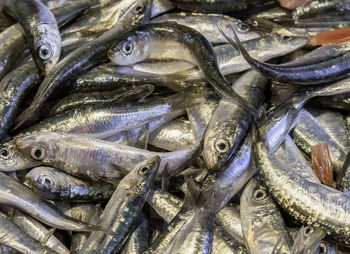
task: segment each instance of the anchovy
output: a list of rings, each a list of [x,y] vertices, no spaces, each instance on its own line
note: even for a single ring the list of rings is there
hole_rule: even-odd
[[[100,232],[96,232],[92,233],[81,250],[81,253],[110,253],[121,250],[122,245],[126,237],[131,229],[132,225],[136,220],[142,208],[149,190],[157,173],[161,158],[156,156],[139,163],[136,167],[132,169],[128,175],[124,177],[118,186],[113,195],[107,204],[100,218],[99,224],[111,229],[114,235],[106,235]]]
[[[49,200],[72,202],[108,200],[113,194],[115,187],[109,184],[98,182],[90,182],[82,180],[50,167],[37,167],[28,172],[25,177],[25,184],[33,189],[37,193]]]
[[[32,103],[17,119],[17,128],[27,120],[32,117],[46,99],[63,83],[73,78],[71,74],[74,72],[77,75],[81,74],[88,68],[104,61],[105,52],[115,41],[121,34],[132,27],[149,19],[150,5],[149,0],[139,0],[139,2],[131,6],[120,19],[120,24],[112,29],[108,31],[101,36],[72,52],[56,65],[54,70],[47,75],[41,84],[34,98]],[[140,10],[135,12],[139,3],[143,4],[145,7],[142,11]]]
[[[53,227],[65,230],[78,231],[86,231],[88,232],[96,230],[106,230],[99,226],[90,225],[74,219],[64,215],[54,206],[32,191],[32,190],[18,182],[12,178],[1,172],[0,171],[1,179],[1,195],[0,199],[2,204],[12,206],[20,210],[24,211],[32,216],[42,222]]]
[[[232,90],[231,86],[221,73],[211,44],[207,41],[205,37],[195,30],[191,28],[178,24],[170,22],[156,23],[143,25],[142,27],[133,29],[122,36],[118,42],[116,42],[108,52],[109,58],[118,65],[129,65],[149,59],[175,59],[188,61],[198,66],[203,72],[206,78],[212,85],[220,95],[231,98],[237,103],[246,109],[254,112],[254,108],[246,102]],[[165,47],[171,47],[172,51],[163,50]],[[162,45],[161,47],[156,45]]]
[[[29,46],[31,53],[38,68],[43,75],[45,75],[52,70],[52,69],[59,60],[61,49],[61,37],[55,17],[49,9],[38,0],[28,0],[24,1],[18,0],[5,0],[2,7],[17,20],[24,30]]]

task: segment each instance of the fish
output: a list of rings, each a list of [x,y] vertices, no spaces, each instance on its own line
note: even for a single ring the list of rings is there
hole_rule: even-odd
[[[160,157],[155,156],[140,163],[134,168],[123,178],[110,199],[100,217],[99,224],[103,225],[111,229],[114,234],[112,235],[106,235],[101,232],[92,233],[87,240],[80,253],[93,253],[97,252],[104,253],[112,253],[113,250],[117,251],[121,250],[124,241],[131,229],[132,225],[136,220],[144,204],[149,189],[150,189],[160,164]]]
[[[193,130],[189,121],[182,118],[178,118],[166,124],[151,132],[149,138],[148,143],[156,147],[164,149],[168,151],[174,151],[183,149],[187,147],[196,143],[196,138],[193,132]]]
[[[4,213],[0,212],[0,220],[2,226],[0,230],[0,243],[10,247],[21,253],[38,253],[42,254],[51,253],[58,253],[43,246],[40,242],[31,237],[25,233],[7,216]]]
[[[181,10],[197,12],[208,13],[231,13],[236,11],[240,11],[246,9],[248,6],[246,1],[237,2],[233,2],[225,0],[216,0],[208,2],[209,1],[201,0],[197,1],[185,0],[171,0],[169,1],[175,5],[175,6]]]
[[[292,245],[292,241],[289,235],[282,217],[275,202],[269,194],[267,188],[263,185],[257,179],[253,178],[247,184],[242,194],[240,202],[240,208],[242,228],[247,247],[250,253],[260,253],[261,249],[266,253],[274,253],[274,249],[279,249],[279,253],[290,253]]]
[[[288,83],[301,85],[322,84],[339,80],[348,76],[348,72],[350,60],[348,58],[349,54],[348,52],[349,48],[347,44],[338,46],[334,50],[339,57],[326,58],[321,62],[314,62],[307,65],[296,65],[293,62],[289,65],[276,65],[264,63],[251,58],[248,52],[244,48],[240,42],[236,34],[234,34],[235,41],[231,40],[232,44],[236,45],[247,62],[254,68],[270,78],[283,83]],[[232,28],[231,29],[233,33],[235,33]],[[337,66],[337,68],[333,68],[333,66]]]
[[[23,213],[16,209],[14,209],[14,212],[10,214],[10,217],[14,223],[22,229],[26,233],[38,241],[43,245],[58,253],[63,254],[67,254],[70,252],[65,245],[61,242],[52,234],[52,230],[53,229],[49,230],[35,219]]]
[[[96,230],[101,230],[108,231],[100,226],[93,225],[87,224],[64,215],[53,205],[34,192],[32,190],[13,179],[2,172],[0,172],[1,178],[1,193],[0,202],[4,205],[8,205],[23,211],[37,219],[47,225],[57,228],[65,230],[78,231],[85,231],[90,232]]]
[[[89,182],[76,178],[54,168],[46,167],[37,167],[30,170],[26,175],[24,184],[32,188],[38,194],[47,199],[57,201],[76,202],[97,201],[108,200],[113,194],[115,187],[110,184],[99,182]]]
[[[157,23],[147,24],[132,30],[123,35],[118,42],[116,42],[108,52],[108,57],[115,63],[119,65],[130,65],[147,60],[158,59],[177,59],[187,61],[197,65],[203,72],[209,82],[221,96],[232,98],[233,101],[250,112],[255,112],[256,110],[232,90],[231,86],[220,72],[212,46],[200,33],[193,29],[182,25],[170,22]],[[162,50],[166,44],[172,50]],[[157,47],[160,43],[163,47]]]
[[[52,13],[44,4],[37,0],[29,0],[25,1],[13,0],[5,0],[3,3],[3,9],[15,18],[23,28],[27,40],[29,44],[30,51],[37,66],[43,76],[50,72],[59,60],[61,49],[61,38],[57,22],[54,15]]]
[[[326,233],[325,231],[319,228],[317,228],[306,226],[307,227],[302,226],[299,231],[294,241],[293,248],[292,246],[291,253],[318,253],[316,252],[319,247],[321,243],[321,240],[325,237]]]
[[[204,142],[203,157],[209,169],[217,170],[222,168],[225,163],[229,160],[236,151],[238,147],[247,134],[252,119],[252,115],[248,114],[246,110],[238,106],[231,100],[227,98],[222,98],[211,118],[204,137]],[[256,108],[260,107],[264,100],[264,94],[267,88],[268,80],[261,74],[253,70],[254,71],[249,71],[240,77],[232,86],[235,91],[238,94]]]
[[[151,94],[154,90],[154,86],[145,84],[145,85],[134,86],[128,87],[122,87],[118,89],[111,91],[99,92],[85,93],[75,94],[69,95],[59,100],[50,111],[49,115],[53,115],[76,108],[82,105],[96,105],[100,103],[115,102],[135,101],[144,99]]]
[[[127,241],[121,251],[121,254],[132,254],[143,253],[148,247],[149,243],[150,224],[146,216],[142,213],[140,213],[139,218],[138,216],[137,222]]]
[[[106,103],[99,103],[99,105],[89,104],[74,108],[68,112],[65,111],[48,118],[20,132],[26,134],[36,132],[41,132],[45,131],[78,134],[83,134],[95,138],[104,139],[115,135],[123,131],[128,131],[146,124],[151,121],[161,117],[171,112],[193,106],[202,102],[202,98],[197,96],[189,91],[183,91],[172,96],[151,101],[147,100],[130,105],[130,103],[116,103],[107,101]]]
[[[224,43],[228,43],[224,36],[218,31],[217,26],[232,25],[241,41],[243,42],[259,38],[261,35],[246,24],[240,20],[226,15],[214,14],[195,13],[183,12],[175,12],[161,15],[151,20],[152,23],[169,22],[175,22],[182,25],[190,27],[196,30],[202,34],[210,43],[215,44]]]
[[[83,72],[83,70],[93,66],[103,61],[107,48],[111,46],[120,35],[130,28],[148,20],[150,15],[149,0],[138,0],[147,7],[142,11],[134,13],[139,3],[136,3],[129,8],[120,19],[120,25],[114,27],[113,29],[109,30],[101,36],[89,42],[83,47],[76,49],[58,63],[53,71],[48,74],[40,85],[31,105],[17,118],[15,129],[22,125],[27,120],[32,117],[42,104],[61,84],[72,78],[71,74],[74,72],[77,76]]]
[[[81,177],[85,179],[97,181],[103,180],[112,182],[119,181],[127,173],[131,166],[135,166],[143,160],[156,156],[160,156],[162,160],[158,172],[161,176],[167,163],[168,174],[175,175],[179,172],[195,159],[199,154],[201,150],[200,141],[194,145],[178,151],[170,152],[155,152],[117,144],[113,142],[90,138],[82,135],[67,134],[63,134],[51,132],[39,132],[21,136],[19,136],[3,144],[0,150],[1,157],[0,170],[5,171],[12,171],[21,170],[43,165],[54,167],[74,176]],[[82,158],[81,160],[76,158]]]
[[[80,204],[74,204],[72,207],[65,211],[65,214],[73,218],[78,219],[84,222],[89,223],[97,223],[102,213],[102,211],[99,205],[97,205],[89,203],[82,203]],[[81,250],[84,245],[90,234],[91,233],[83,232],[72,232],[72,235],[70,249],[70,253],[77,253]]]

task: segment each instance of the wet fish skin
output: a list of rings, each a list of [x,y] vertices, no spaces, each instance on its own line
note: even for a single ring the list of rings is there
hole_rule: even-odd
[[[32,254],[36,253],[41,254],[58,253],[54,251],[47,248],[42,245],[37,241],[25,233],[15,224],[13,222],[10,218],[1,212],[0,217],[1,224],[2,226],[0,230],[0,243],[8,246],[20,252],[21,253]]]
[[[174,151],[182,149],[186,147],[195,143],[196,141],[191,125],[188,120],[178,118],[162,126],[150,133],[149,144],[169,151]]]
[[[41,131],[46,131],[66,133],[81,134],[96,138],[104,139],[115,135],[123,131],[128,131],[142,126],[153,120],[160,118],[178,110],[183,109],[199,104],[203,101],[201,97],[196,97],[196,94],[184,91],[168,97],[157,99],[149,99],[142,102],[128,103],[121,103],[109,102],[97,104],[89,104],[74,108],[70,111],[57,114],[29,127],[21,132],[26,134]]]
[[[158,172],[161,176],[166,163],[170,174],[176,174],[184,167],[200,154],[201,148],[199,143],[182,150],[171,152],[153,152],[128,146],[115,144],[116,143],[70,134],[64,134],[48,132],[39,132],[15,138],[4,144],[1,149],[6,150],[8,154],[7,158],[2,157],[0,168],[6,171],[12,171],[30,168],[41,165],[52,166],[72,175],[96,181],[101,180],[113,181],[118,180],[123,177],[123,173],[127,172],[130,166],[135,166],[143,160],[159,155],[162,159],[160,168]],[[83,158],[78,161],[77,158]]]
[[[142,12],[138,13],[135,9],[139,5],[137,4],[132,5],[123,15],[120,20],[120,24],[94,40],[89,42],[83,47],[81,47],[71,53],[56,65],[55,69],[47,75],[41,84],[34,98],[32,103],[17,119],[17,128],[30,118],[31,118],[45,100],[63,83],[73,78],[72,74],[77,75],[81,74],[86,71],[86,69],[104,61],[105,52],[115,41],[119,36],[132,27],[137,26],[138,24],[149,20],[150,12],[150,0],[139,0],[139,3],[144,4],[145,8]]]
[[[25,177],[25,184],[33,189],[38,194],[47,199],[56,201],[75,202],[97,201],[108,200],[113,194],[115,187],[109,184],[100,182],[88,182],[69,175],[54,168],[46,167],[37,167],[28,172]]]
[[[71,217],[82,221],[88,223],[98,223],[98,221],[102,212],[101,208],[97,205],[89,203],[83,203],[79,204],[76,204],[66,211],[65,210],[65,214]],[[83,232],[73,232],[72,235],[70,250],[70,253],[74,254],[79,253],[88,238],[90,234],[91,233]]]
[[[192,28],[198,31],[206,37],[208,41],[213,44],[218,43],[227,43],[227,41],[218,30],[217,26],[223,27],[229,24],[233,26],[238,36],[242,42],[252,40],[260,37],[260,34],[244,23],[240,20],[229,16],[217,14],[191,13],[184,12],[175,12],[161,15],[150,21],[154,23],[167,22],[175,22]]]
[[[317,62],[303,66],[295,66],[277,65],[264,63],[251,58],[248,52],[244,48],[240,42],[236,34],[234,33],[235,43],[246,60],[251,66],[265,75],[279,82],[302,85],[323,84],[342,79],[348,77],[348,71],[350,67],[350,55],[349,51],[350,47],[344,46],[340,55],[341,57],[329,58],[322,62]],[[337,69],[332,67],[337,66]]]
[[[205,13],[231,13],[236,11],[240,11],[246,9],[248,6],[246,2],[245,1],[235,2],[224,0],[207,1],[205,0],[194,1],[190,0],[170,0],[176,7],[182,10],[189,11]]]
[[[100,103],[115,102],[136,101],[142,99],[146,97],[152,93],[154,89],[154,85],[138,85],[140,86],[122,87],[113,91],[87,93],[73,94],[65,97],[55,104],[55,105],[50,111],[50,115],[54,115],[62,112],[67,111],[82,105],[95,105]]]
[[[85,231],[89,232],[95,230],[106,230],[100,227],[88,224],[82,222],[66,216],[61,213],[56,207],[49,203],[41,197],[33,192],[32,190],[18,182],[12,178],[1,172],[0,171],[1,179],[1,197],[0,199],[2,204],[11,206],[16,208],[25,212],[42,222],[53,227],[65,230],[80,231]]]
[[[229,160],[236,151],[239,145],[247,134],[253,116],[249,114],[245,110],[235,104],[234,102],[227,98],[222,98],[211,118],[204,139],[204,145],[203,156],[208,168],[215,170],[221,169],[224,164]],[[264,94],[267,87],[268,81],[266,78],[256,71],[249,71],[241,76],[233,85],[233,88],[239,95],[256,108],[260,107],[264,100]]]
[[[243,234],[250,253],[259,253],[263,250],[267,253],[272,253],[276,249],[280,249],[280,253],[290,253],[292,242],[288,233],[282,217],[277,206],[268,192],[267,188],[254,178],[253,177],[247,185],[244,190],[241,197],[240,208]]]
[[[337,239],[343,241],[348,244],[349,235],[348,226],[349,222],[347,220],[350,209],[347,201],[349,197],[345,194],[327,186],[320,184],[308,181],[283,166],[267,146],[264,141],[259,140],[254,146],[255,160],[260,173],[264,178],[269,191],[279,205],[285,208],[292,215],[304,224],[312,226],[324,228],[328,234],[332,234]],[[295,190],[293,193],[289,192],[291,187]],[[280,139],[284,138],[284,134],[278,136]]]
[[[299,231],[294,241],[294,242],[293,246],[291,250],[291,254],[304,253],[318,253],[315,251],[317,251],[320,245],[322,239],[325,237],[326,233],[323,229],[306,226],[306,227],[302,226]]]
[[[137,223],[134,228],[135,228],[131,234],[130,235],[122,250],[121,249],[121,254],[141,254],[148,248],[149,242],[150,224],[148,220],[142,212],[139,216]]]
[[[244,108],[254,112],[254,108],[242,99],[237,93],[232,90],[231,86],[219,70],[217,60],[213,51],[212,45],[200,33],[193,29],[182,25],[171,22],[165,22],[163,23],[155,23],[143,25],[142,27],[134,29],[124,34],[112,47],[108,52],[109,58],[115,63],[119,65],[129,65],[148,60],[155,59],[159,60],[166,59],[175,59],[188,61],[198,66],[203,72],[206,78],[209,82],[221,96],[228,97]]]
[[[92,233],[85,244],[81,252],[82,254],[91,253],[112,253],[113,250],[119,251],[121,249],[124,239],[125,239],[142,208],[146,199],[146,196],[153,182],[160,164],[160,157],[155,156],[140,163],[123,178],[105,208],[100,218],[99,223],[111,229],[114,234],[112,235],[105,235],[104,233],[98,232]]]
[[[45,246],[51,249],[51,250],[61,254],[67,254],[70,252],[69,251],[64,244],[59,241],[55,236],[51,235],[49,239],[48,238],[46,242],[43,242],[49,233],[49,230],[35,219],[23,213],[16,209],[15,209],[13,213],[12,212],[11,217],[14,223],[18,226],[26,233],[41,243]]]
[[[4,0],[3,9],[13,16],[21,25],[24,31],[30,47],[31,53],[37,66],[43,75],[51,71],[51,70],[59,60],[61,48],[61,38],[56,19],[50,10],[38,0],[23,1],[17,0]]]

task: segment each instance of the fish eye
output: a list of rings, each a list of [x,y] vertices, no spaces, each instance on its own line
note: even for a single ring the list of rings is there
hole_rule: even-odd
[[[129,55],[133,50],[133,44],[128,41],[127,41],[123,44],[122,48],[122,52],[126,55]]]
[[[230,147],[230,145],[228,141],[224,139],[218,139],[215,143],[215,149],[220,153],[224,153],[228,151]]]
[[[50,190],[53,188],[53,181],[50,177],[46,176],[44,176],[41,180],[41,184],[46,188]]]
[[[145,10],[145,6],[143,5],[138,5],[138,7],[137,5],[135,9],[136,13],[140,14],[144,12]]]
[[[46,148],[43,146],[38,146],[34,147],[31,151],[31,156],[34,160],[38,160],[39,161],[44,159],[46,155]]]
[[[44,60],[48,59],[51,55],[52,50],[51,49],[49,46],[43,45],[39,47],[38,52],[39,57]]]
[[[149,175],[151,172],[151,168],[148,166],[143,166],[145,167],[141,167],[138,171],[138,174],[143,175]]]
[[[11,153],[9,149],[10,148],[4,147],[0,149],[0,157],[3,159],[9,159],[11,157]]]
[[[238,23],[236,27],[237,29],[240,33],[245,33],[249,31],[250,30],[249,26],[244,23],[240,22],[241,23]]]
[[[309,227],[305,227],[304,232],[305,235],[307,235],[313,232],[312,228]]]
[[[259,189],[260,190],[256,190],[253,195],[254,199],[258,201],[265,199],[267,196],[267,194],[265,190]]]
[[[321,242],[319,246],[319,253],[326,253],[327,251],[327,247],[325,243]]]

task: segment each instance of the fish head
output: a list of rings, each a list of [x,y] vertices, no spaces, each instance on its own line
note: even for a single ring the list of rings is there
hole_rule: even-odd
[[[60,186],[64,186],[66,185],[64,179],[61,179],[59,174],[56,174],[56,170],[53,169],[49,167],[36,167],[27,173],[25,177],[25,185],[26,185],[35,189],[41,193],[43,193],[43,196],[50,199],[54,199],[55,195],[56,194],[61,191],[61,190]]]
[[[40,162],[33,160],[19,149],[16,142],[16,138],[11,140],[3,144],[0,148],[0,170],[5,172],[21,170],[26,169],[40,165]]]
[[[244,136],[244,129],[239,126],[236,121],[229,120],[224,122],[217,122],[205,132],[204,144],[203,157],[205,161],[208,168],[215,170],[222,168],[225,164],[231,158],[233,153],[235,152],[241,141]]]
[[[108,52],[108,56],[110,60],[119,65],[125,66],[130,65],[144,61],[147,59],[150,51],[149,38],[148,33],[140,30],[134,30],[130,33],[128,33],[126,39],[117,44],[111,48]]]
[[[130,190],[127,192],[133,195],[138,195],[146,194],[150,188],[153,181],[157,174],[161,160],[159,156],[155,156],[141,162],[125,176],[119,184],[125,190]]]
[[[42,32],[42,36],[38,36],[38,39],[34,43],[34,60],[42,75],[44,76],[48,74],[58,62],[60,57],[61,49],[61,37],[59,33],[57,33],[58,29],[49,24],[42,24],[40,27],[40,31]]]

